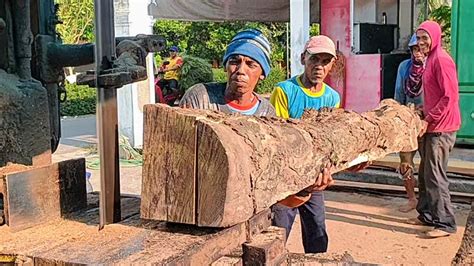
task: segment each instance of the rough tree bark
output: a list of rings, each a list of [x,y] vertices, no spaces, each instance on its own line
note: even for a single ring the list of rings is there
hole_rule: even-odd
[[[474,265],[474,200],[471,204],[471,211],[467,219],[463,237],[462,241],[457,253],[452,261],[452,265]]]
[[[144,159],[141,214],[143,218],[216,227],[227,227],[247,220],[253,215],[267,208],[276,202],[314,183],[316,176],[329,161],[334,167],[334,172],[340,171],[357,162],[373,160],[394,152],[415,150],[417,146],[417,137],[421,131],[422,122],[414,111],[391,100],[386,100],[375,110],[360,114],[340,109],[306,112],[301,120],[284,120],[277,118],[262,118],[218,113],[209,111],[172,108],[162,105],[149,105],[145,107],[144,136]]]

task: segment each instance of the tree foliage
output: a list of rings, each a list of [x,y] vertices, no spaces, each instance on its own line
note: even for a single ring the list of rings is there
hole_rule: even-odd
[[[255,28],[261,30],[269,39],[272,45],[272,61],[283,62],[286,48],[286,25],[283,23],[268,23],[246,22],[186,22],[167,20],[160,20],[154,23],[154,34],[160,34],[166,38],[168,46],[175,45],[179,46],[181,50],[190,55],[199,57],[220,64],[227,45],[238,31],[248,28]]]
[[[442,29],[443,47],[448,51],[450,51],[451,39],[451,8],[452,0],[428,0],[425,5],[425,1],[420,1],[419,4],[420,11],[418,15],[418,23],[420,24],[426,20],[433,20],[439,23]]]
[[[449,51],[450,50],[451,30],[451,7],[446,5],[443,5],[433,10],[430,14],[430,19],[431,19],[439,23],[442,29],[443,47]]]
[[[74,84],[66,83],[65,86],[67,94],[67,98],[66,101],[61,103],[60,108],[61,116],[74,116],[90,114],[94,114],[96,110],[96,100],[97,94],[96,89],[85,86]]]
[[[205,83],[213,81],[213,74],[211,66],[206,60],[196,57],[185,55],[183,58],[183,64],[181,68],[181,77],[179,81],[179,86],[180,84],[181,89],[186,90],[192,86],[198,83]]]
[[[57,26],[57,30],[61,37],[64,43],[73,44],[92,42],[94,39],[94,0],[83,0],[79,1],[75,0],[56,0],[55,2],[60,5],[59,12],[59,17],[62,23]]]

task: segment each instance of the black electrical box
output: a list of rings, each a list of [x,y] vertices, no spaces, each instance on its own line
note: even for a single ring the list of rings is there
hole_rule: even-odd
[[[395,49],[395,37],[397,25],[389,24],[358,23],[354,24],[354,45],[355,53],[362,54],[389,53]]]

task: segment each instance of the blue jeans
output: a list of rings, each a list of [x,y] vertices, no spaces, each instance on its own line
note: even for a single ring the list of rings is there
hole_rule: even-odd
[[[314,192],[308,202],[296,208],[291,208],[278,203],[273,205],[271,208],[273,215],[272,224],[275,226],[281,227],[286,229],[286,238],[288,238],[297,213],[299,210],[302,230],[302,239],[305,253],[322,253],[327,251],[328,245],[328,237],[325,224],[325,213],[324,196],[322,192]]]

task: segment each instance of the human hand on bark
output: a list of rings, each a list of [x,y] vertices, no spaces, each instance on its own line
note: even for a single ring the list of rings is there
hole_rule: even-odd
[[[295,208],[302,205],[310,199],[313,192],[321,191],[334,184],[334,181],[331,174],[332,166],[329,162],[324,169],[318,175],[313,185],[309,186],[295,194],[291,195],[280,201],[279,203],[291,208]]]
[[[325,190],[328,187],[332,186],[335,182],[333,178],[331,173],[333,167],[331,163],[328,163],[324,169],[318,175],[314,184],[306,188],[305,191],[309,192],[313,192]]]

